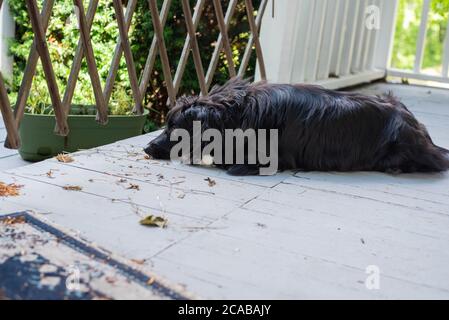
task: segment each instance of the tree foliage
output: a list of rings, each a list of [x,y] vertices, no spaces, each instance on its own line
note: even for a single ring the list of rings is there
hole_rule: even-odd
[[[392,59],[392,66],[401,69],[413,69],[415,59],[417,39],[418,39],[423,4],[423,0],[399,0],[399,5]],[[449,15],[449,0],[432,0],[431,5],[426,35],[426,44],[423,59],[423,69],[432,72],[441,72],[442,57],[444,42]]]

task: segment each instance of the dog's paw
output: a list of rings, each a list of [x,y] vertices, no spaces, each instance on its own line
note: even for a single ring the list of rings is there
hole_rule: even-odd
[[[228,168],[227,173],[234,176],[240,176],[255,175],[259,175],[259,170],[258,166],[254,165],[247,165],[242,164],[238,165],[234,165]]]

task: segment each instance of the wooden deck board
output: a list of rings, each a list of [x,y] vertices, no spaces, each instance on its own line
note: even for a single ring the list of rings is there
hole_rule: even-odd
[[[0,214],[29,209],[54,223],[77,232],[80,236],[128,259],[145,259],[145,267],[173,282],[179,283],[198,296],[208,298],[353,298],[368,299],[449,298],[449,173],[427,175],[419,174],[393,176],[379,173],[356,172],[350,173],[284,172],[272,177],[232,177],[220,170],[145,159],[141,149],[158,133],[153,133],[74,154],[74,163],[62,164],[53,159],[26,167],[12,167],[0,174],[0,181],[24,185],[20,197],[0,198]],[[444,147],[449,147],[449,91],[409,86],[374,84],[357,90],[368,93],[380,93],[391,90],[427,125],[434,141]],[[139,224],[140,218],[148,214],[163,215],[170,221],[166,229],[145,228]],[[380,268],[380,290],[370,290],[365,286],[366,268],[372,264]],[[62,188],[68,185],[81,186],[83,191],[67,191]],[[209,186],[206,177],[215,180],[216,186]],[[131,184],[139,186],[139,190],[129,188]]]

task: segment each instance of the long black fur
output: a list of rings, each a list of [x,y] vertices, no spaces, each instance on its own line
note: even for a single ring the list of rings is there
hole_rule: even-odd
[[[177,105],[168,115],[167,129],[144,150],[155,158],[168,158],[170,149],[173,145],[169,138],[170,132],[176,128],[182,128],[192,131],[193,120],[201,121],[203,129],[214,128],[224,132],[224,129],[279,129],[279,166],[281,170],[294,169],[324,171],[370,171],[393,172],[436,172],[449,170],[449,151],[434,144],[426,129],[401,102],[390,94],[383,96],[369,96],[356,93],[327,90],[319,86],[305,85],[270,84],[262,82],[252,84],[237,77],[223,86],[214,88],[208,96],[200,97],[183,97],[178,100]],[[226,167],[231,174],[245,175],[258,173],[253,166],[236,166]]]

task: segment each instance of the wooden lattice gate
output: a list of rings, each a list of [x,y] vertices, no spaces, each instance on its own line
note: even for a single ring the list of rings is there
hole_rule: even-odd
[[[159,13],[156,0],[148,0],[154,31],[154,35],[144,69],[139,82],[128,35],[132,19],[138,0],[129,0],[125,12],[120,0],[113,1],[119,35],[104,88],[102,88],[91,41],[90,33],[99,0],[91,0],[86,11],[81,0],[73,0],[77,12],[80,32],[80,37],[64,94],[61,99],[45,35],[51,18],[54,0],[45,0],[40,13],[36,0],[25,0],[34,34],[34,41],[30,51],[14,110],[12,109],[2,77],[0,75],[0,106],[8,136],[4,147],[18,149],[20,145],[18,130],[24,112],[39,58],[41,61],[56,119],[56,134],[67,136],[69,130],[67,119],[83,59],[86,59],[97,108],[97,121],[102,124],[106,124],[108,120],[108,107],[122,55],[125,57],[133,98],[135,113],[142,115],[144,94],[150,82],[154,65],[158,54],[161,61],[165,83],[169,98],[168,102],[172,107],[176,100],[190,52],[192,51],[199,86],[203,95],[207,94],[211,86],[221,53],[225,55],[230,76],[244,76],[254,49],[255,48],[262,80],[266,78],[265,68],[261,46],[259,40],[259,31],[268,0],[262,0],[255,16],[252,0],[244,0],[250,31],[250,36],[238,70],[235,66],[228,33],[230,25],[238,0],[230,0],[225,14],[220,0],[198,0],[192,14],[189,0],[181,0],[186,26],[188,31],[174,78],[172,73],[163,34],[172,0],[164,0]],[[213,1],[216,16],[220,32],[207,71],[204,72],[196,33],[206,1]],[[4,1],[0,0],[0,9]]]

